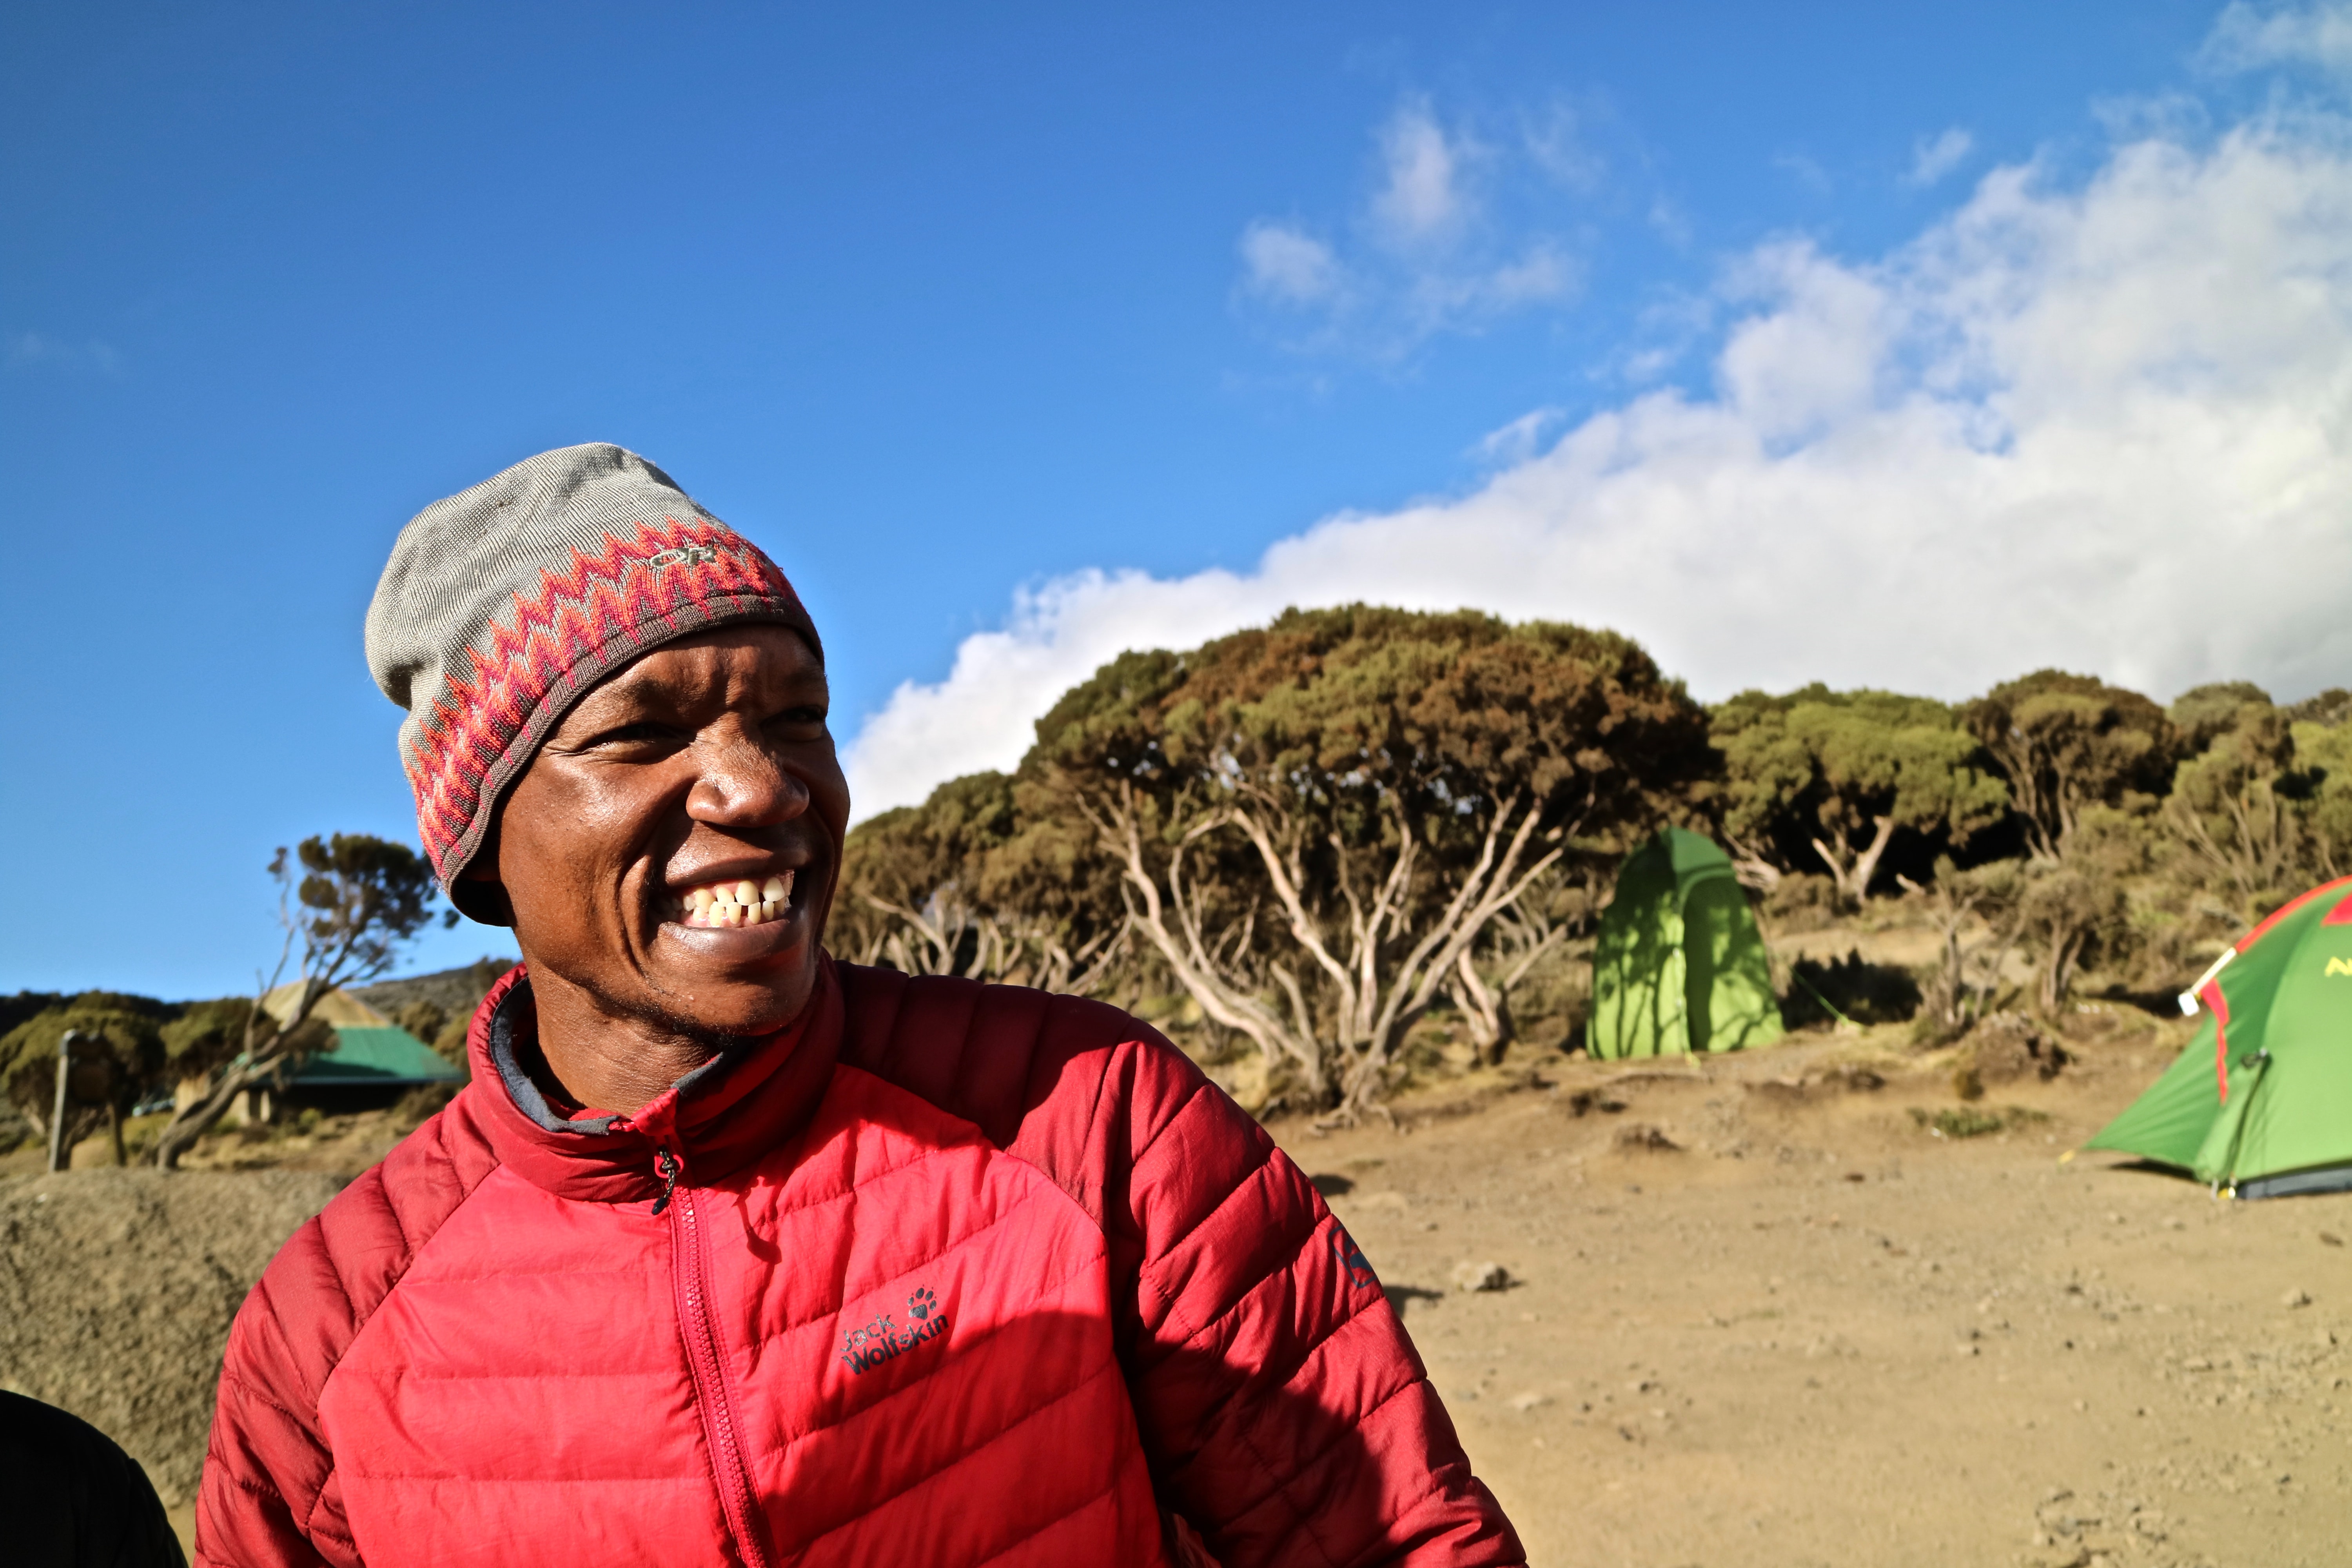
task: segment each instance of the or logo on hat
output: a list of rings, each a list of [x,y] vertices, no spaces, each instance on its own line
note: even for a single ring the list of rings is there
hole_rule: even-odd
[[[2338,957],[2331,957],[2327,962],[2324,973],[2327,976],[2345,975],[2352,975],[2352,961]]]
[[[719,559],[719,552],[714,545],[696,544],[665,551],[648,558],[645,563],[650,569],[664,570],[673,566],[714,563]]]

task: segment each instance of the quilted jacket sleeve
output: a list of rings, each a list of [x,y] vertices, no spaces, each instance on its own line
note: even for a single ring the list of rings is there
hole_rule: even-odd
[[[315,1538],[310,1531],[333,1471],[332,1458],[317,1426],[317,1389],[304,1374],[303,1362],[315,1359],[322,1337],[332,1338],[332,1304],[344,1304],[314,1217],[291,1237],[238,1313],[226,1349],[198,1503],[195,1561],[199,1568],[292,1568],[359,1563],[348,1542]]]
[[[418,1250],[495,1164],[487,1146],[471,1130],[466,1095],[398,1145],[383,1163],[362,1175],[288,1240],[239,1310],[227,1343],[197,1506],[195,1562],[199,1568],[359,1568],[362,1560],[348,1530],[332,1453],[320,1427],[317,1408],[328,1379],[364,1322],[393,1289]]]
[[[1223,1564],[1521,1564],[1525,1554],[1495,1499],[1475,1478],[1415,1351],[1368,1264],[1304,1176],[1255,1122],[1156,1036],[1126,1047],[1104,1104],[1128,1155],[1125,1190],[1107,1218],[1135,1260],[1139,1296],[1130,1377],[1146,1440],[1173,1497]]]
[[[1162,1037],[1117,1009],[1076,998],[942,978],[915,979],[841,965],[851,1003],[848,1058],[977,1122],[994,1142],[1039,1167],[1097,1219],[1108,1242],[1114,1296],[1129,1296],[1117,1331],[1142,1435],[1162,1499],[1196,1527],[1223,1568],[1306,1564],[1345,1567],[1522,1564],[1524,1552],[1493,1497],[1475,1477],[1414,1350],[1370,1269],[1305,1177],[1256,1123]]]

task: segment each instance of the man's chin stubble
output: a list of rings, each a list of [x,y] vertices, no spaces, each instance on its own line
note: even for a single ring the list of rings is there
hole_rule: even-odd
[[[593,984],[583,985],[601,1013],[717,1054],[751,1039],[761,1038],[787,1026],[798,1013],[790,1014],[774,1025],[741,1032],[720,1029],[685,1009],[688,1005],[683,998],[674,998],[656,990],[649,994],[621,997]]]

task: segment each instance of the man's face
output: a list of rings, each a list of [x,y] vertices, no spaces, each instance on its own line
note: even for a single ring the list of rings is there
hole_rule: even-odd
[[[592,995],[601,1011],[698,1035],[753,1036],[775,1031],[799,1014],[814,984],[819,942],[838,872],[849,801],[826,721],[829,695],[822,663],[793,631],[762,624],[708,632],[662,647],[605,679],[570,712],[510,793],[499,820],[495,875],[507,892],[519,943],[534,973],[559,976]]]

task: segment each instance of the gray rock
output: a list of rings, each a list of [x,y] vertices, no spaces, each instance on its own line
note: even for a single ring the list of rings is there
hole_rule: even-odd
[[[1454,1268],[1451,1277],[1455,1289],[1463,1291],[1498,1291],[1507,1289],[1510,1282],[1509,1273],[1499,1263],[1465,1261]]]

